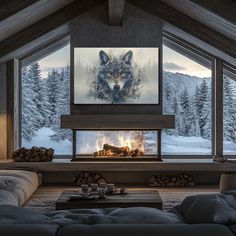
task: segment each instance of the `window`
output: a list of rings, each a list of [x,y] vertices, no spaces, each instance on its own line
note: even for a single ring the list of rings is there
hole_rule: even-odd
[[[234,72],[227,69],[224,69],[223,90],[223,99],[224,97],[223,104],[223,138],[224,136],[223,145],[223,149],[224,155],[235,155],[236,153],[236,75]]]
[[[71,137],[71,130],[64,130],[60,129],[60,118],[61,114],[70,114],[70,77],[69,54],[70,56],[69,44],[63,48],[38,61],[25,66],[22,68],[21,99],[22,99],[21,106],[21,142],[22,146],[29,148],[33,146],[37,146],[50,147],[54,149],[56,155],[65,155],[71,154],[72,150]]]
[[[198,55],[178,45],[172,44],[166,40],[164,40],[168,46],[163,46],[163,114],[175,114],[175,129],[163,131],[162,140],[162,155],[211,155],[212,151],[211,150],[211,111],[212,107],[211,98],[211,88],[212,76],[211,65]]]

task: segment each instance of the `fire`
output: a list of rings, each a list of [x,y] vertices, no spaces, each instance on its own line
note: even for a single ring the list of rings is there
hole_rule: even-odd
[[[120,131],[118,132],[114,132],[116,133],[116,137],[115,141],[113,138],[115,137],[107,136],[103,135],[102,137],[96,140],[96,152],[94,152],[94,156],[96,157],[103,156],[107,156],[111,157],[113,156],[117,157],[132,156],[139,156],[144,154],[144,146],[143,141],[142,134],[137,135],[137,131],[136,133],[131,131],[125,132]]]

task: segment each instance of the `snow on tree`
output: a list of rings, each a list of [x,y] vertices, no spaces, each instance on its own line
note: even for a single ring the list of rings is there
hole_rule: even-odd
[[[47,82],[46,81],[47,87],[47,94],[49,105],[49,117],[47,127],[53,127],[55,124],[56,119],[57,121],[57,103],[58,93],[63,93],[61,92],[63,91],[58,89],[58,85],[60,78],[60,76],[58,72],[54,69],[52,71],[48,73]],[[64,88],[63,89],[64,91]]]
[[[29,65],[27,71],[29,79],[30,78],[32,86],[31,88],[35,96],[31,98],[35,104],[37,108],[37,111],[41,114],[39,117],[38,121],[40,125],[40,127],[43,127],[45,125],[47,114],[44,104],[45,104],[45,100],[43,88],[43,82],[42,80],[40,67],[38,63],[37,62]]]
[[[59,77],[55,89],[57,93],[56,94],[56,100],[55,105],[56,105],[55,109],[54,122],[52,129],[55,133],[50,137],[54,140],[58,141],[68,139],[68,140],[72,140],[72,135],[70,130],[61,129],[60,126],[61,119],[61,115],[66,114],[70,114],[70,69],[67,65],[66,69],[62,69],[61,73],[59,73]]]
[[[224,98],[223,102],[224,116],[224,139],[232,142],[236,142],[236,101],[234,95],[234,90],[232,82],[232,80],[226,76],[224,76],[223,85],[224,83]]]
[[[30,141],[31,141],[34,136],[36,136],[38,130],[42,127],[43,119],[42,115],[40,112],[39,107],[41,108],[38,103],[38,95],[36,91],[35,90],[35,80],[32,79],[32,68],[31,66],[29,67],[24,67],[22,71],[22,136],[25,140]]]
[[[191,130],[193,119],[193,114],[190,103],[189,98],[188,92],[186,86],[184,90],[181,94],[180,97],[180,113],[181,125],[179,128],[180,135],[185,136],[190,136],[192,135]]]
[[[196,87],[195,94],[195,105],[196,113],[199,125],[200,132],[200,136],[203,137],[210,137],[210,135],[205,133],[209,132],[206,130],[207,129],[210,127],[211,123],[211,115],[210,113],[211,109],[211,105],[209,96],[209,88],[208,84],[205,79],[204,79],[201,84],[200,87]],[[206,114],[207,111],[207,116]],[[210,130],[209,131],[210,132],[211,132]]]

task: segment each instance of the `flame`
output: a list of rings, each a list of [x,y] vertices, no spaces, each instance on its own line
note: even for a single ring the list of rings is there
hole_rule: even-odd
[[[85,144],[82,149],[82,153],[86,153],[88,154],[92,152],[102,150],[104,144],[107,144],[118,147],[124,147],[124,148],[128,147],[129,150],[138,149],[144,152],[144,141],[142,137],[142,132],[140,131],[101,131],[95,136],[97,136],[95,140],[94,147],[91,141]]]

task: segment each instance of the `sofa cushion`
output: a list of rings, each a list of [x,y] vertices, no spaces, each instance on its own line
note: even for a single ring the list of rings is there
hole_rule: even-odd
[[[3,236],[56,236],[59,227],[56,225],[47,225],[35,224],[31,225],[23,224],[7,224],[1,225],[0,223],[0,235]]]
[[[141,207],[132,207],[130,208],[116,208],[94,209],[78,209],[58,211],[50,212],[44,214],[48,217],[55,223],[63,224],[63,222],[67,222],[69,224],[86,224],[90,225],[97,224],[176,224],[180,224],[184,222],[175,214],[167,212],[164,212],[158,209],[153,208]]]
[[[220,194],[215,194],[199,195],[186,197],[180,205],[176,206],[176,210],[180,213],[187,223],[195,224],[200,223],[211,223],[224,224],[228,225],[236,223],[236,191],[232,191],[226,194]]]
[[[4,190],[9,192],[9,196],[10,200],[12,194],[17,200],[17,205],[19,206],[23,205],[26,200],[31,196],[38,187],[38,177],[37,173],[28,171],[16,170],[0,170],[0,190]],[[0,197],[0,204],[9,204],[16,205],[14,200],[12,204],[7,197],[6,199],[6,193],[5,191],[4,198],[1,194]]]
[[[121,224],[87,225],[76,224],[72,225],[61,227],[58,232],[58,236],[119,236],[170,236],[227,236],[235,236],[228,227],[222,225],[212,224],[186,225],[188,224],[172,224],[168,225],[160,224],[135,224],[131,225],[127,224]]]

